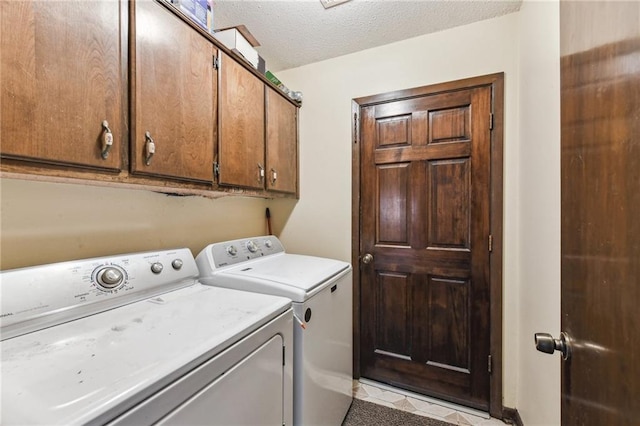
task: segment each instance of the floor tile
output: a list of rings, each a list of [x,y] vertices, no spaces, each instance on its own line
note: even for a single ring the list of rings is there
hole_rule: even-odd
[[[393,403],[394,406],[398,409],[408,412],[415,412],[416,408],[406,399],[408,398],[404,398],[399,401]]]
[[[406,397],[400,394],[388,391],[384,391],[380,394],[371,395],[374,396],[374,397],[388,402],[393,403],[397,402],[401,400],[406,399]]]
[[[452,405],[448,403],[442,403],[445,405],[439,405],[437,400],[426,397],[423,401],[419,395],[397,389],[398,392],[394,392],[395,388],[385,385],[376,386],[376,383],[368,381],[364,383],[358,381],[354,381],[353,388],[353,397],[366,401],[412,413],[418,415],[431,418],[452,424],[462,426],[504,426],[505,424],[501,420],[485,417],[481,417],[482,412],[477,413],[481,415],[475,415],[465,411],[471,411],[475,413],[478,410],[471,410],[464,407],[460,407],[460,411],[454,409]]]
[[[363,399],[365,401],[374,403],[380,405],[386,406],[390,408],[396,408],[393,404],[393,403],[375,398],[376,397],[368,397]]]

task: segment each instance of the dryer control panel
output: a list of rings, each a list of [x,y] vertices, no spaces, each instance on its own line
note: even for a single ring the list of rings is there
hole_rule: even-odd
[[[5,271],[0,273],[3,301],[0,314],[0,323],[2,334],[2,340],[96,313],[195,283],[198,276],[198,270],[190,249],[183,248],[163,251],[136,253],[64,262]]]
[[[234,265],[250,260],[266,256],[284,253],[284,248],[278,238],[271,235],[266,236],[242,239],[211,244],[198,257],[200,258],[204,253],[208,264],[208,270]]]

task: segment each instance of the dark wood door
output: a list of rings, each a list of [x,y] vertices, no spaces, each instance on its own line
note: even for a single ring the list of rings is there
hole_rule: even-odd
[[[266,128],[266,152],[267,190],[293,194],[297,193],[298,164],[297,115],[298,109],[292,104],[272,89],[266,88],[267,123]]]
[[[490,85],[468,88],[451,84],[448,91],[440,88],[421,96],[385,102],[361,108],[360,254],[363,261],[360,272],[360,370],[363,377],[485,410],[489,409],[490,315],[490,176],[492,89]]]
[[[212,43],[191,28],[163,6],[153,1],[136,1],[135,6],[135,90],[132,157],[132,173],[163,176],[184,180],[213,182],[214,136],[217,123],[215,113],[217,102],[217,72],[214,68],[213,61],[217,52]],[[149,145],[152,140],[156,150],[150,158]]]
[[[561,10],[561,138],[561,207],[562,211],[561,250],[561,327],[571,340],[571,357],[562,363],[562,424],[567,425],[637,425],[640,421],[640,316],[638,309],[640,292],[640,2],[561,2]]]
[[[121,3],[117,1],[87,2],[44,1],[38,2],[2,0],[0,4],[0,143],[2,158],[24,159],[39,162],[118,171],[122,168],[123,141],[128,140],[124,134],[123,117],[125,116],[122,37]],[[102,157],[103,120],[114,137],[108,156]]]
[[[218,183],[222,185],[237,186],[256,189],[264,189],[266,176],[265,163],[265,104],[264,83],[240,64],[225,54],[221,54],[219,97],[219,130],[218,153],[219,172]]]

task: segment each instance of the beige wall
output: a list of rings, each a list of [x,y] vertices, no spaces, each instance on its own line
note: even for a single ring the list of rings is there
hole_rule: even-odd
[[[304,100],[300,115],[301,189],[302,199],[295,205],[280,206],[278,201],[271,203],[282,216],[288,218],[281,235],[286,247],[293,251],[338,258],[349,261],[351,254],[351,100],[358,97],[499,72],[505,72],[505,196],[504,215],[504,404],[510,407],[516,407],[516,386],[518,351],[518,327],[519,273],[517,267],[519,260],[519,183],[520,144],[518,140],[518,13],[416,38],[278,73],[278,77],[291,89],[303,91]]]
[[[517,407],[525,425],[551,425],[560,423],[560,357],[546,355],[534,350],[534,332],[548,332],[558,336],[560,329],[560,75],[559,8],[558,1],[539,1],[525,0],[520,11],[520,82],[519,109],[521,156],[520,161],[520,260],[519,337],[519,355],[517,387]]]
[[[497,72],[505,72],[504,310],[504,406],[518,408],[525,424],[538,425],[558,424],[560,420],[559,401],[560,376],[558,357],[545,357],[534,350],[532,333],[542,330],[558,333],[560,315],[559,304],[559,219],[560,215],[559,180],[559,62],[558,3],[554,0],[545,2],[526,1],[519,13],[401,42],[278,73],[286,85],[304,93],[304,105],[301,111],[301,200],[298,204],[272,202],[272,207],[285,219],[281,236],[289,250],[350,260],[351,214],[351,98]]]
[[[214,200],[201,197],[175,197],[147,191],[72,184],[62,184],[3,179],[0,183],[0,270],[66,260],[121,253],[179,247],[189,247],[195,255],[209,242],[244,237],[266,233],[265,218],[266,200],[229,197]]]

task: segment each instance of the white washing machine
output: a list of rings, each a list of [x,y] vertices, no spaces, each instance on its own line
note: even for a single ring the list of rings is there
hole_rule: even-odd
[[[210,244],[196,258],[202,283],[216,286],[287,297],[293,300],[294,322],[294,425],[341,425],[352,401],[352,269],[349,263],[331,259],[286,253],[280,241],[274,235]]]
[[[81,260],[0,272],[1,310],[1,401],[3,425],[72,425],[81,424],[138,425],[161,424],[190,425],[291,425],[293,421],[292,395],[293,353],[293,318],[290,299],[201,285],[197,280],[198,272],[195,260],[188,248]]]

